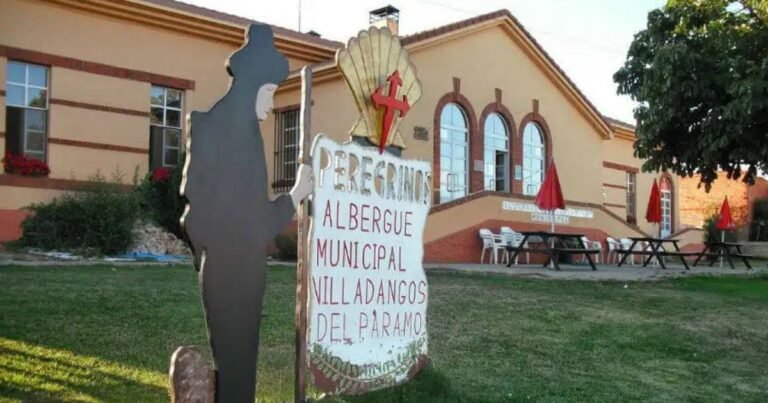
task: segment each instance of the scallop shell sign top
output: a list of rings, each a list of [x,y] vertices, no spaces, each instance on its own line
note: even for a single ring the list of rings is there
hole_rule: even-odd
[[[422,95],[422,88],[417,76],[416,67],[410,60],[408,52],[387,28],[372,27],[366,31],[361,31],[357,37],[350,39],[346,48],[337,51],[336,62],[353,95],[359,114],[357,121],[350,131],[350,136],[365,138],[373,145],[379,148],[380,153],[390,146],[405,150],[406,145],[399,130],[402,119]]]

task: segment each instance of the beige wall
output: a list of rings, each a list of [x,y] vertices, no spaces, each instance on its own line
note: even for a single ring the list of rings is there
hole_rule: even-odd
[[[617,136],[612,139],[603,141],[603,160],[610,162],[640,169],[643,161],[634,157],[633,141]],[[643,231],[651,233],[653,226],[645,221],[646,210],[654,178],[660,181],[661,175],[657,173],[638,172],[636,176],[637,180],[636,189],[636,212],[637,224]],[[673,233],[681,229],[679,212],[680,188],[679,177],[671,174],[673,187]],[[603,184],[626,185],[626,172],[618,169],[603,167],[602,172]],[[606,195],[605,203],[626,205],[626,194],[625,190],[603,186],[603,190]],[[621,217],[626,217],[626,209],[621,208],[607,207]]]
[[[477,120],[486,106],[495,101],[495,88],[502,89],[502,103],[511,111],[518,137],[519,125],[524,116],[532,111],[532,100],[538,100],[540,114],[546,120],[551,131],[553,155],[557,165],[566,200],[599,205],[603,203],[625,204],[625,197],[621,189],[605,188],[604,183],[625,184],[624,172],[603,167],[603,160],[639,168],[641,162],[632,156],[632,142],[622,139],[605,140],[566,94],[501,26],[484,29],[431,46],[422,46],[411,53],[423,85],[423,97],[410,111],[400,127],[408,147],[403,156],[433,161],[434,133],[433,120],[438,99],[453,90],[453,77],[461,78],[461,93],[471,102]],[[38,0],[1,0],[3,10],[0,14],[0,45],[9,46],[195,81],[195,89],[185,91],[185,112],[208,109],[227,90],[229,79],[224,68],[226,58],[236,49],[232,45],[52,5]],[[49,114],[49,137],[135,148],[149,148],[149,121],[147,117],[52,104]],[[54,66],[51,70],[50,97],[66,101],[148,112],[150,83],[88,73]],[[147,170],[148,157],[142,154],[49,144],[50,178],[85,180],[99,170],[107,176],[118,169],[130,179],[137,165],[142,176]],[[340,141],[348,140],[348,132],[358,114],[346,85],[340,77],[316,83],[313,88],[312,133],[326,133]],[[486,215],[527,220],[524,213],[500,212],[500,200],[492,198],[485,202],[471,203],[461,207],[469,221]],[[14,198],[0,197],[0,208],[17,208],[28,203],[21,199],[40,201],[58,192],[37,189],[13,188]],[[274,122],[273,117],[262,123],[268,171],[273,178]],[[658,175],[638,174],[637,216],[643,216],[652,179]],[[594,222],[615,230],[618,237],[628,228],[598,208]],[[277,108],[299,103],[298,89],[279,93],[274,101]],[[414,125],[428,128],[430,141],[413,140]],[[436,234],[451,230],[440,226],[460,224],[429,219]],[[296,69],[307,62],[303,58],[290,58],[290,69]],[[0,79],[4,82],[6,60],[0,57]],[[626,215],[622,208],[608,208],[622,218]],[[5,109],[0,107],[0,125],[5,126]],[[650,229],[640,218],[641,229]],[[572,221],[574,226],[593,224]]]
[[[225,60],[236,47],[226,43],[194,37],[59,6],[38,0],[0,0],[0,45],[29,50],[194,81],[196,89],[185,91],[184,112],[208,109],[226,90],[230,81],[225,69]],[[149,149],[149,121],[147,117],[55,104],[50,104],[48,138]],[[49,98],[97,106],[148,112],[151,83],[51,66],[50,71]],[[130,181],[137,166],[142,178],[148,167],[148,156],[131,152],[113,151],[67,145],[48,144],[48,162],[51,169],[50,178],[86,180],[98,171],[108,177],[117,171],[124,173]],[[14,197],[0,196],[0,208],[16,208],[27,203],[18,201],[21,197],[39,202],[61,192],[24,188],[4,188],[5,193],[13,189]],[[0,133],[5,131],[5,98],[0,97]],[[7,59],[0,57],[0,81],[4,89]],[[290,58],[289,63],[292,69],[306,64],[306,60]],[[4,154],[5,142],[0,140],[0,155]]]

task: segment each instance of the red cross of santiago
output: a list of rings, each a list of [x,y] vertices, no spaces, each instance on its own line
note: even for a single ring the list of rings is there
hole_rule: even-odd
[[[379,148],[381,154],[383,152],[395,118],[395,112],[400,111],[400,117],[404,117],[409,109],[408,98],[404,95],[402,100],[397,100],[397,91],[403,82],[397,70],[386,79],[389,84],[389,91],[387,95],[382,94],[382,86],[376,89],[371,96],[372,101],[375,108],[385,107],[382,123]]]

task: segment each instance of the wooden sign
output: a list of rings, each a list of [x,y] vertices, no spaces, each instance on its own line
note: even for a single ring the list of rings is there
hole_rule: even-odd
[[[351,133],[353,141],[339,143],[324,135],[317,136],[312,147],[312,164],[316,177],[313,200],[313,212],[308,245],[311,252],[309,256],[307,353],[312,381],[322,391],[332,394],[357,394],[405,382],[427,364],[427,320],[428,286],[423,267],[423,233],[431,202],[431,165],[428,161],[410,160],[397,156],[405,144],[398,130],[402,118],[422,94],[414,67],[398,40],[385,29],[372,28],[351,39],[347,48],[338,52],[337,61],[358,105],[360,116]]]

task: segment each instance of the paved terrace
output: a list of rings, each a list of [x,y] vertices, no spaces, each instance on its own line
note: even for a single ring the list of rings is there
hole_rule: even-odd
[[[717,263],[712,267],[705,265],[693,267],[689,270],[685,270],[684,266],[667,263],[668,269],[665,270],[651,265],[647,267],[626,265],[619,267],[615,265],[598,264],[595,272],[587,265],[572,265],[560,264],[562,270],[558,271],[538,265],[514,265],[508,268],[503,265],[483,264],[425,264],[425,268],[429,271],[453,271],[467,273],[486,273],[499,274],[528,279],[586,280],[587,281],[652,281],[670,278],[704,275],[716,276],[725,275],[737,275],[744,276],[768,274],[765,262],[751,262],[753,269],[749,270],[742,266],[735,269],[728,268],[726,262],[721,269]]]

